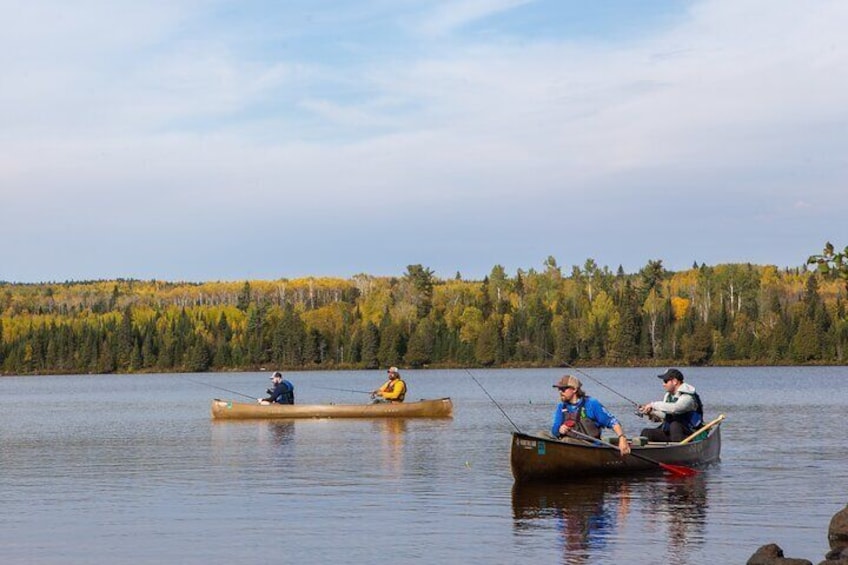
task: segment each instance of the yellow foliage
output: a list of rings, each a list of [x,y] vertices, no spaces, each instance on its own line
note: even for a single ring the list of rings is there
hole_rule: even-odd
[[[301,314],[301,318],[308,329],[315,329],[327,335],[339,333],[343,325],[344,313],[346,309],[346,305],[339,303],[334,303],[314,310],[307,311]]]
[[[609,321],[612,318],[616,311],[614,303],[611,297],[604,291],[599,291],[592,302],[590,314],[590,320],[597,323],[602,324]]]
[[[671,295],[678,295],[682,294],[687,295],[692,295],[699,286],[699,279],[700,271],[697,269],[688,269],[690,270],[678,272],[672,276],[669,287]]]
[[[652,317],[657,316],[661,309],[664,303],[664,301],[658,294],[654,288],[652,288],[649,293],[642,307],[642,311]]]
[[[674,320],[680,320],[684,318],[688,310],[691,303],[689,299],[684,298],[677,296],[673,296],[671,299],[671,303],[673,314]]]
[[[465,343],[474,343],[482,330],[483,324],[483,315],[481,310],[472,306],[464,308],[461,318],[461,322],[462,326],[460,332],[460,339]]]
[[[770,265],[762,268],[760,284],[761,283],[761,288],[765,288],[777,286],[780,284],[780,279],[778,271],[776,267]]]
[[[387,281],[377,279],[373,279],[368,293],[360,296],[359,301],[359,306],[363,324],[371,322],[379,326],[386,311],[388,311],[392,302],[391,292],[391,288]]]

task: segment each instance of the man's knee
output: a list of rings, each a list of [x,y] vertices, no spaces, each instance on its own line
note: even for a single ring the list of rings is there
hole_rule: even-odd
[[[675,442],[680,442],[688,436],[687,431],[683,424],[679,422],[671,422],[669,429],[669,435],[670,441]]]

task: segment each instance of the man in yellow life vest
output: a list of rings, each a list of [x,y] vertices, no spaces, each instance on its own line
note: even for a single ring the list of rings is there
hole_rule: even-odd
[[[371,392],[371,398],[376,402],[403,402],[407,389],[405,382],[401,378],[397,367],[392,366],[388,370],[388,380],[381,386],[377,389]]]

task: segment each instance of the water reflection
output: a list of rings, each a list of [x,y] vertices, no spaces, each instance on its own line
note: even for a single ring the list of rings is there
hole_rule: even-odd
[[[263,448],[270,449],[289,446],[293,445],[295,440],[295,420],[263,420],[261,421],[230,421],[220,422],[214,421],[211,427],[213,445],[222,447],[229,444],[243,444],[257,445]]]
[[[274,445],[281,446],[293,444],[294,439],[295,425],[293,421],[275,421],[267,423],[267,436]]]
[[[648,508],[657,508],[656,515],[664,519],[653,523],[657,528],[665,526],[665,535],[668,541],[668,562],[674,564],[687,564],[687,554],[702,545],[704,540],[703,531],[707,516],[708,502],[706,480],[703,475],[681,479],[671,479],[664,482],[647,483],[645,502]]]
[[[400,418],[385,418],[373,421],[374,434],[379,437],[381,464],[382,469],[390,476],[394,478],[401,478],[404,472],[403,463],[403,456],[407,427],[407,420]]]
[[[563,563],[576,564],[589,563],[593,554],[603,550],[619,523],[627,518],[630,504],[629,484],[625,481],[608,479],[584,481],[572,484],[514,485],[512,495],[514,524],[517,531],[538,529],[537,521],[550,522],[559,534],[562,547]]]
[[[662,477],[590,479],[568,484],[514,485],[512,495],[514,530],[518,536],[552,529],[557,532],[561,547],[562,563],[576,565],[595,562],[613,546],[620,545],[625,532],[646,531],[649,537],[666,544],[663,562],[687,564],[687,554],[703,542],[703,531],[707,513],[707,491],[704,475],[682,479]],[[663,550],[656,550],[652,554],[658,558]]]

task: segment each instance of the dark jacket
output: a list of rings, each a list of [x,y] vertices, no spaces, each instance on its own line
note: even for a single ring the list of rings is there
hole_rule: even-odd
[[[270,395],[265,400],[269,402],[283,404],[294,404],[294,389],[293,384],[286,380],[283,380],[275,386],[273,390],[269,388],[266,392]]]

